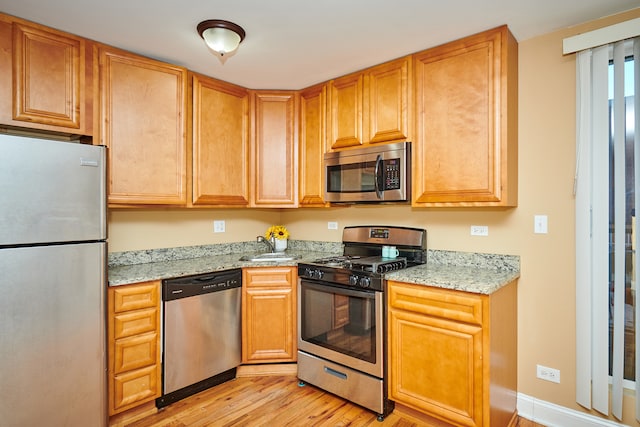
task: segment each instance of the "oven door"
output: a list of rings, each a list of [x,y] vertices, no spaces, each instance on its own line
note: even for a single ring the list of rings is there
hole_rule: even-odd
[[[302,351],[337,363],[379,378],[383,378],[383,293],[369,290],[357,290],[339,287],[319,281],[299,279],[298,317],[299,324],[298,333],[298,348]]]

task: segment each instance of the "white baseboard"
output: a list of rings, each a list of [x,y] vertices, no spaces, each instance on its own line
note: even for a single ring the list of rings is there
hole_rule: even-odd
[[[518,393],[517,396],[517,405],[518,415],[529,420],[542,424],[549,427],[623,427],[626,425],[574,410]]]

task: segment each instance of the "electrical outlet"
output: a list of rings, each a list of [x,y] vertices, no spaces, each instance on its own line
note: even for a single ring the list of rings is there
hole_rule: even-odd
[[[225,221],[223,220],[214,220],[214,233],[224,233],[225,231]]]
[[[488,226],[471,225],[470,230],[470,235],[475,236],[488,236]]]
[[[338,222],[330,221],[327,224],[329,230],[337,230],[338,228]]]
[[[536,365],[537,371],[537,378],[556,383],[560,383],[560,371],[557,369],[551,368],[544,366],[540,365]]]

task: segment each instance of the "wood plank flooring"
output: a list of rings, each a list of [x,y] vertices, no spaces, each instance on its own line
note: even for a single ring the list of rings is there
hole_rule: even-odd
[[[133,427],[202,427],[207,426],[226,427],[237,426],[248,427],[267,426],[271,427],[298,426],[330,427],[347,426],[358,427],[362,426],[409,427],[427,426],[424,422],[394,410],[383,422],[378,422],[374,413],[321,390],[311,385],[299,386],[297,378],[291,375],[263,376],[240,377],[170,405],[157,413],[127,425]],[[527,420],[520,419],[518,427],[545,427]]]

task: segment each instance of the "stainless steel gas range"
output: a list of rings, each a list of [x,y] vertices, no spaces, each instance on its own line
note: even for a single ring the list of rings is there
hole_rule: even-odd
[[[376,412],[380,421],[393,410],[394,404],[387,398],[386,370],[386,288],[385,273],[425,263],[427,255],[426,230],[414,228],[386,226],[354,226],[343,228],[343,255],[298,264],[298,377],[302,383],[309,383]]]

